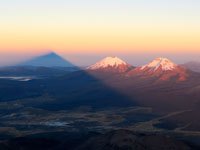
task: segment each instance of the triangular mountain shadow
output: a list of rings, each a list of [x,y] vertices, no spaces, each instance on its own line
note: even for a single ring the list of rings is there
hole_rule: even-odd
[[[21,63],[16,66],[31,66],[42,67],[40,66],[45,67],[77,67],[71,63],[57,54],[53,52],[46,54],[42,56],[37,57],[22,63]]]
[[[94,74],[91,74],[89,70],[81,70],[75,71],[61,76],[51,77],[47,78],[43,80],[34,80],[27,82],[7,81],[6,80],[7,84],[12,84],[7,89],[0,87],[0,95],[1,101],[12,101],[18,99],[22,99],[31,98],[31,101],[25,101],[21,102],[26,106],[40,108],[50,110],[63,110],[78,108],[83,106],[88,107],[94,108],[94,110],[99,109],[103,109],[112,107],[123,107],[134,106],[137,104],[130,99],[130,98],[119,91],[112,87],[108,84],[103,81],[107,79],[107,76],[111,77],[115,74],[109,72],[105,73],[103,72],[98,75],[103,78],[100,78]],[[20,65],[38,65],[55,66],[56,62],[54,59],[55,57],[62,61],[61,65],[66,63],[62,58],[58,56],[54,53],[50,53],[50,54],[39,57]],[[10,99],[3,99],[7,96]],[[71,66],[78,67],[74,65],[70,63]],[[51,60],[49,65],[49,60]],[[18,87],[16,92],[16,87]]]

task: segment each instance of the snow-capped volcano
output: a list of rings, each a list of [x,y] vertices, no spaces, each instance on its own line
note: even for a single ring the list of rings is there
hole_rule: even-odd
[[[93,65],[87,68],[87,69],[92,70],[101,70],[105,71],[120,72],[124,72],[131,68],[131,66],[124,61],[117,57],[107,57],[105,58]]]
[[[154,60],[148,64],[141,67],[141,70],[146,70],[147,68],[150,72],[151,70],[155,71],[160,68],[161,70],[166,71],[175,69],[177,66],[176,64],[166,58],[158,58]]]
[[[157,58],[149,63],[149,64],[142,66],[136,68],[131,70],[128,74],[128,76],[132,75],[137,76],[144,78],[155,77],[159,79],[157,80],[168,80],[172,78],[173,77],[177,79],[179,81],[185,81],[188,76],[187,72],[187,68],[180,66],[174,63],[168,59],[166,58]]]
[[[96,69],[110,67],[117,67],[117,66],[122,64],[126,65],[127,63],[117,57],[107,57],[105,58],[93,65],[88,68],[89,69]]]

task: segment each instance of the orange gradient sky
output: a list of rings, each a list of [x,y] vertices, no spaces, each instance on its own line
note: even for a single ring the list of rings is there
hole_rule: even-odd
[[[50,49],[69,59],[76,64],[83,64],[88,65],[96,60],[86,61],[83,60],[93,56],[98,59],[107,55],[117,55],[125,58],[130,59],[130,55],[138,56],[142,57],[145,53],[152,56],[162,55],[172,57],[179,57],[179,63],[192,59],[198,60],[197,54],[200,56],[200,2],[197,0],[165,0],[161,1],[157,0],[108,0],[97,1],[93,0],[77,0],[71,1],[65,0],[32,0],[28,1],[22,0],[17,1],[11,0],[4,1],[0,1],[0,16],[1,20],[0,37],[0,62],[4,64],[18,61],[28,59],[29,57],[45,53]],[[146,63],[146,58],[140,58],[142,59],[134,64]]]

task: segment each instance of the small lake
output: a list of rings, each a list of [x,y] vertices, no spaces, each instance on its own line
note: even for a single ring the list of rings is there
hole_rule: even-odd
[[[35,79],[37,79],[37,77],[33,76],[0,76],[0,79],[7,79],[12,80],[25,82]]]
[[[43,124],[48,126],[55,127],[62,127],[67,126],[71,123],[65,122],[46,122]]]

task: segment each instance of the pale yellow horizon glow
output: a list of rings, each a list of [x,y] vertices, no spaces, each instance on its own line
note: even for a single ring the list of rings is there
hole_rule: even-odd
[[[0,54],[22,54],[27,55],[31,53],[38,54],[44,53],[50,49],[61,54],[89,54],[125,53],[129,54],[144,53],[200,53],[200,2],[196,0],[192,1],[186,0],[165,0],[161,1],[157,0],[144,0],[138,1],[122,0],[116,1],[112,0],[108,1],[104,0],[100,1],[85,0],[84,2],[80,0],[69,1],[57,0],[30,1],[20,0],[18,3],[12,0],[8,0],[5,2],[1,2],[0,9],[1,24],[0,31]]]

